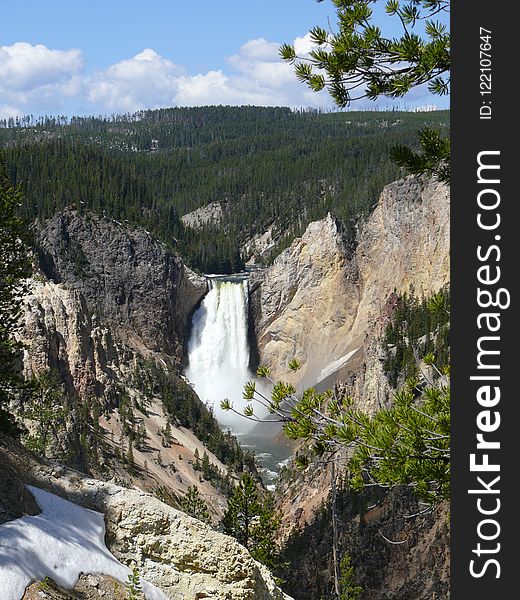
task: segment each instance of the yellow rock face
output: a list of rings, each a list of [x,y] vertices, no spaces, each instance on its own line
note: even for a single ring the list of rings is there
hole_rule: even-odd
[[[274,377],[289,379],[287,366],[289,359],[298,358],[303,365],[300,374],[305,385],[313,384],[364,344],[364,337],[369,328],[379,317],[388,297],[394,290],[401,294],[413,287],[417,295],[434,293],[449,281],[449,192],[446,186],[430,179],[407,178],[386,186],[373,213],[358,230],[355,249],[349,252],[342,235],[341,224],[330,214],[322,221],[311,223],[302,237],[281,254],[264,274],[253,299],[256,306],[256,330],[261,363],[269,366]]]

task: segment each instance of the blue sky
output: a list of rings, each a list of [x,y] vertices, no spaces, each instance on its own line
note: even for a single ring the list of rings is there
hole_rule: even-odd
[[[288,65],[282,64],[277,55],[278,44],[295,41],[303,50],[308,47],[307,33],[313,25],[335,24],[334,7],[330,1],[318,3],[313,0],[231,0],[190,2],[183,0],[96,0],[21,0],[16,2],[1,0],[0,51],[0,117],[23,114],[99,114],[175,105],[218,104],[249,104],[333,107],[327,93],[314,94],[296,81]],[[431,104],[447,105],[422,91],[416,91],[413,96],[399,104],[408,106]]]
[[[330,1],[319,3],[312,0],[200,0],[194,3],[187,0],[69,0],[4,0],[0,2],[2,21],[9,26],[0,28],[0,45],[11,44],[18,41],[43,44],[50,48],[63,49],[82,48],[89,68],[105,68],[118,61],[132,56],[149,47],[178,64],[184,65],[189,71],[198,72],[225,67],[225,57],[234,54],[241,45],[248,40],[262,37],[271,41],[284,42],[303,35],[313,26],[334,18],[334,8]]]

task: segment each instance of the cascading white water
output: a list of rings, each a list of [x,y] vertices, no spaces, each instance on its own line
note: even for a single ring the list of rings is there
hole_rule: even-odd
[[[211,277],[209,281],[210,290],[193,316],[191,337],[188,346],[188,355],[189,363],[185,374],[200,398],[211,406],[219,422],[232,428],[237,432],[243,432],[251,426],[249,421],[229,411],[221,411],[220,402],[225,398],[229,399],[237,410],[242,409],[246,403],[242,398],[244,384],[253,378],[249,368],[248,319],[248,284],[246,278],[219,278]]]
[[[279,468],[292,452],[289,447],[273,439],[272,434],[263,435],[261,431],[253,430],[254,423],[244,417],[220,408],[221,401],[227,398],[240,413],[247,403],[242,397],[244,384],[255,378],[249,369],[250,351],[248,341],[248,283],[245,276],[213,277],[208,277],[209,291],[198,310],[194,313],[190,340],[188,344],[188,357],[189,361],[186,376],[201,399],[213,408],[215,416],[221,424],[232,429],[234,434],[240,435],[241,444],[246,448],[254,450],[257,454],[259,470],[269,488],[274,487]],[[252,402],[256,417],[261,419],[267,416],[268,412],[259,402]],[[269,396],[271,390],[264,380],[256,380],[257,390],[265,396]]]

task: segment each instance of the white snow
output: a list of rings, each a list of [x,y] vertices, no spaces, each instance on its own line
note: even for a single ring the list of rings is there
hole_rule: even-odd
[[[318,377],[317,382],[321,381],[335,372],[345,365],[350,358],[360,349],[358,347],[350,352],[346,355],[334,361],[327,366],[323,369]]]
[[[23,517],[0,525],[0,586],[2,600],[19,600],[23,597],[26,587],[33,581],[49,577],[65,589],[73,589],[81,573],[90,574],[101,574],[111,576],[122,583],[126,582],[130,569],[118,561],[107,549],[104,542],[105,532],[104,518],[101,513],[86,509],[55,495],[32,486],[27,486],[31,491],[42,511],[39,515]],[[167,600],[165,594],[150,583],[142,581],[143,590],[148,600]]]

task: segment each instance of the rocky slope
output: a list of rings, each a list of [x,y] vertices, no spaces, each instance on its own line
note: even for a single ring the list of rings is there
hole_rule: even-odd
[[[245,263],[249,266],[260,264],[268,262],[269,256],[279,242],[281,237],[279,229],[275,224],[272,224],[262,233],[254,235],[243,244],[241,248],[241,252],[247,262]]]
[[[449,507],[445,502],[427,514],[410,493],[402,489],[395,489],[389,494],[367,490],[360,495],[344,490],[339,490],[336,510],[338,529],[337,540],[340,557],[349,554],[354,571],[354,583],[364,589],[359,600],[444,600],[449,598]],[[287,580],[284,590],[301,600],[328,598],[333,587],[333,561],[331,549],[333,544],[330,504],[325,503],[309,525],[291,535],[285,545],[282,559],[288,563],[280,575]]]
[[[222,204],[219,202],[213,202],[209,204],[184,215],[180,218],[185,225],[193,229],[200,229],[208,225],[218,226],[222,222],[224,215],[224,210]]]
[[[196,485],[208,500],[212,515],[221,516],[225,506],[225,497],[195,469],[195,451],[201,458],[206,451],[211,463],[223,474],[228,468],[189,430],[167,412],[158,393],[144,390],[144,378],[153,381],[156,374],[148,374],[150,363],[168,374],[178,393],[195,396],[179,375],[193,310],[206,292],[206,280],[190,271],[178,257],[168,251],[142,229],[135,230],[93,214],[81,215],[70,209],[36,225],[35,234],[38,262],[36,273],[28,283],[19,337],[26,347],[23,358],[23,369],[27,377],[49,371],[54,373],[72,407],[72,414],[59,434],[59,440],[45,451],[48,457],[74,456],[68,462],[81,469],[93,469],[97,474],[151,490],[165,490],[181,497],[190,485]],[[98,423],[91,422],[100,441],[94,466],[79,444],[78,413],[85,412],[95,418]],[[143,444],[134,444],[132,460],[135,468],[130,469],[121,461],[129,451],[128,418],[120,410],[123,398],[133,409],[132,418],[136,429],[141,429],[145,439]],[[170,426],[170,439],[166,442],[162,432]]]
[[[202,523],[164,504],[156,498],[139,491],[122,488],[116,485],[88,478],[75,471],[44,461],[38,461],[9,439],[2,437],[0,441],[0,469],[11,473],[11,481],[21,488],[27,484],[43,489],[89,509],[103,513],[105,518],[107,548],[124,564],[135,564],[142,578],[158,587],[172,600],[197,600],[204,598],[220,600],[291,600],[279,590],[267,569],[252,559],[248,552],[232,538],[216,532]],[[19,511],[4,479],[0,484],[0,507],[5,514]],[[103,588],[106,582],[95,578],[91,581],[83,576],[78,585],[87,589],[88,594],[81,597],[96,598],[95,591]],[[74,531],[63,530],[62,539],[70,536],[71,548],[74,544]],[[30,514],[33,507],[29,505],[24,512]],[[33,597],[29,589],[27,597]],[[15,554],[17,549],[10,549]]]
[[[367,332],[380,315],[392,291],[403,292],[413,287],[416,294],[432,294],[449,280],[449,193],[446,186],[430,179],[418,179],[410,177],[393,183],[385,187],[374,211],[357,232],[355,244],[346,240],[341,223],[329,214],[327,218],[309,225],[304,235],[278,256],[271,267],[253,277],[251,284],[251,302],[260,362],[269,366],[275,377],[287,376],[287,362],[295,356],[302,364],[301,374],[305,384],[313,383],[344,363],[352,352],[362,347]]]

